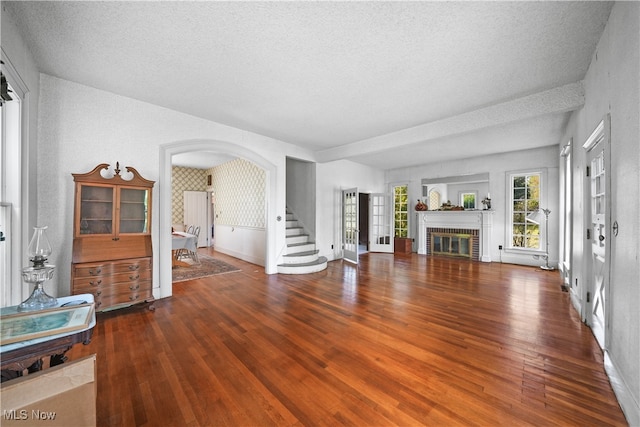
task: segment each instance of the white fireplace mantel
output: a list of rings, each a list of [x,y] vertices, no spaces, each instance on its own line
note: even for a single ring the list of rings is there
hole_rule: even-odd
[[[417,212],[418,216],[418,254],[426,255],[427,228],[455,228],[479,230],[479,260],[485,262],[491,262],[491,255],[490,251],[491,243],[491,232],[493,217],[492,218],[493,210],[476,210],[472,211],[427,211]]]

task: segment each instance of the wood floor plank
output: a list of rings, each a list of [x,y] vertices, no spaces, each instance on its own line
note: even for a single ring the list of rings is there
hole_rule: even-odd
[[[71,359],[97,353],[98,391],[97,417],[99,426],[214,425],[245,426],[406,425],[519,425],[626,426],[626,422],[604,371],[602,354],[592,334],[572,308],[569,295],[561,290],[560,274],[529,267],[430,257],[419,255],[368,254],[361,256],[359,266],[334,260],[325,271],[303,276],[265,275],[262,268],[206,249],[206,253],[239,267],[241,271],[174,284],[173,297],[157,301],[155,312],[139,306],[100,314],[91,344],[74,347],[68,354]]]

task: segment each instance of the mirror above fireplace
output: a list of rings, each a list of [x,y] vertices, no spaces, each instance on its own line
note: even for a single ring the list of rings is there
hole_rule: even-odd
[[[476,174],[460,175],[432,178],[425,178],[421,179],[423,201],[427,204],[430,210],[436,210],[441,208],[443,204],[449,203],[453,206],[457,206],[462,207],[466,210],[478,210],[483,208],[482,201],[484,198],[489,196],[489,172]]]

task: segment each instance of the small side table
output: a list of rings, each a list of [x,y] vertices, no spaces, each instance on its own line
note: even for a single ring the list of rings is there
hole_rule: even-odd
[[[27,369],[32,373],[42,369],[43,359],[51,357],[51,366],[63,363],[66,358],[65,353],[78,343],[89,344],[96,324],[95,310],[88,328],[84,329],[45,337],[27,340],[0,346],[0,368],[2,372],[2,380],[7,380],[11,377],[21,376],[21,372]],[[93,294],[80,294],[71,296],[57,298],[58,306],[73,301],[83,301],[89,303],[94,302]],[[0,314],[4,315],[17,313],[17,306],[0,308]],[[14,375],[7,375],[13,370]]]

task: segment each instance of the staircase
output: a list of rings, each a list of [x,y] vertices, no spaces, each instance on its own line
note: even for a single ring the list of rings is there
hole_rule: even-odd
[[[298,222],[291,213],[287,212],[286,217],[286,234],[287,252],[284,256],[284,263],[277,266],[278,273],[283,274],[307,274],[321,271],[327,269],[327,258],[318,256],[319,251],[315,247],[315,243],[309,241],[309,235],[305,233],[304,229],[298,225]]]

